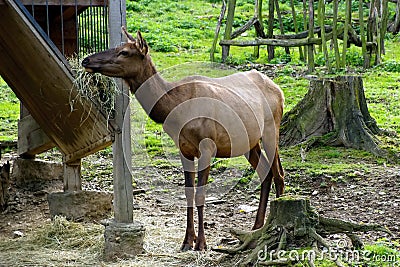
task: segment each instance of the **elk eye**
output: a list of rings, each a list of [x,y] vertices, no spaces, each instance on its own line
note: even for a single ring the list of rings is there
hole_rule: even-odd
[[[123,50],[123,51],[120,52],[119,55],[126,56],[130,55],[129,54],[128,52]]]

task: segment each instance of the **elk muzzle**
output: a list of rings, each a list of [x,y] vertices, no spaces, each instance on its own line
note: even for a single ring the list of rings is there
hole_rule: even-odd
[[[81,63],[83,67],[84,67],[87,72],[91,73],[95,72],[93,68],[90,67],[90,61],[89,57],[85,57],[87,58],[83,59],[82,63]]]

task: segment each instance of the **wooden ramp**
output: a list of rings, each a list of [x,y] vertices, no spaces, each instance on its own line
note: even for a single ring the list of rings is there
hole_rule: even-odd
[[[36,24],[23,6],[14,0],[2,0],[0,4],[0,74],[22,102],[45,133],[65,155],[65,162],[73,162],[112,144],[112,136],[113,130],[103,113],[96,109],[93,103],[84,99],[80,99],[76,90],[73,86],[73,76],[65,59],[40,28]]]

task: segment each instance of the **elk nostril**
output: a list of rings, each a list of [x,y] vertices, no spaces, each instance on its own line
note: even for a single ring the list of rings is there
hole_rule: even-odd
[[[82,65],[84,66],[88,65],[90,61],[88,57],[86,58],[82,61]]]

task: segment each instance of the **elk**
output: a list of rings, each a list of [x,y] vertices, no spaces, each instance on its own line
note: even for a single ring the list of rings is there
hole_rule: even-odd
[[[168,82],[159,75],[149,54],[149,47],[139,30],[135,39],[123,26],[122,30],[128,41],[121,46],[88,56],[82,62],[82,66],[90,73],[100,73],[107,76],[121,78],[129,85],[130,89],[151,119],[158,123],[162,123],[165,131],[174,141],[179,150],[184,172],[187,207],[187,221],[186,232],[181,249],[183,251],[192,249],[203,250],[207,249],[204,228],[205,187],[208,179],[211,159],[215,157],[226,158],[244,155],[257,173],[261,181],[260,201],[253,230],[260,228],[264,225],[265,216],[272,180],[275,184],[277,198],[284,192],[284,175],[278,152],[279,128],[283,112],[284,96],[280,88],[269,78],[255,70],[241,73],[237,73],[221,78],[211,78],[200,76],[189,76],[177,82]],[[197,206],[198,220],[198,232],[196,237],[194,226],[194,206]],[[198,159],[197,184],[195,188],[195,159]],[[265,156],[262,152],[261,144],[265,151]]]

